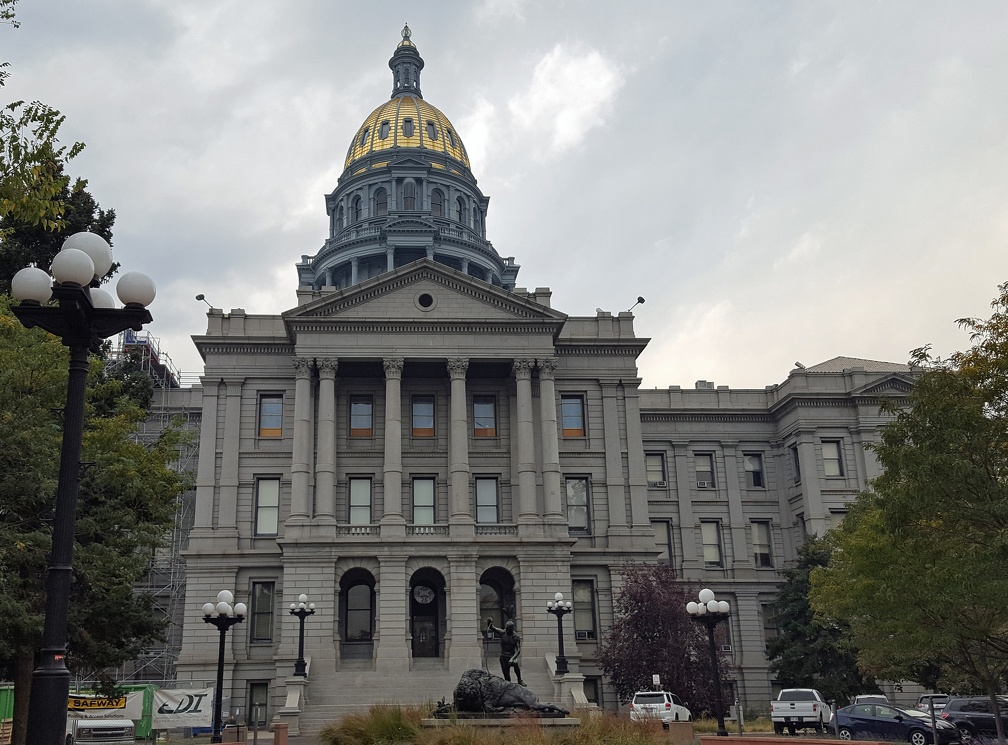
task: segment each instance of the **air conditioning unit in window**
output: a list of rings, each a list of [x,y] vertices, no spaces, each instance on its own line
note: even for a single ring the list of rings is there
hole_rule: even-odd
[[[697,487],[700,488],[709,488],[713,486],[713,482],[709,481],[698,481],[697,483]]]
[[[721,645],[721,651],[724,652],[732,652],[732,648],[733,649],[731,644],[725,644]]]
[[[589,631],[576,631],[575,634],[576,640],[589,640]]]
[[[661,480],[659,481],[652,481],[648,482],[648,487],[659,488],[667,488],[667,481]]]

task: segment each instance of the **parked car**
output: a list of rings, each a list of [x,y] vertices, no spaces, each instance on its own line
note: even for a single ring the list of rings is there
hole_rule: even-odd
[[[886,696],[879,694],[860,694],[855,696],[853,704],[866,704],[870,703],[887,705],[890,703]]]
[[[800,688],[782,689],[776,700],[771,701],[771,717],[776,734],[782,734],[786,728],[792,736],[799,729],[813,728],[818,732],[823,732],[826,726],[831,720],[831,709],[817,690]]]
[[[630,704],[630,721],[637,721],[649,719],[661,720],[664,726],[673,721],[692,721],[692,714],[679,697],[674,694],[664,691],[639,691],[634,694]]]
[[[836,726],[841,740],[849,740],[863,738],[879,740],[892,740],[907,741],[913,745],[930,745],[933,741],[930,715],[917,710],[888,704],[860,703],[841,708],[837,712]],[[959,743],[959,730],[954,726],[938,718],[935,723],[940,744]]]
[[[930,708],[929,704],[933,706],[935,712],[938,716],[951,696],[945,694],[922,694],[918,699],[916,706],[917,709],[925,712],[929,712]]]
[[[958,728],[963,740],[970,741],[979,738],[996,737],[996,725],[993,712],[991,699],[986,696],[972,696],[970,697],[954,697],[949,699],[942,710],[942,719],[954,725]],[[1003,729],[1008,732],[1008,697],[999,697],[998,702]]]

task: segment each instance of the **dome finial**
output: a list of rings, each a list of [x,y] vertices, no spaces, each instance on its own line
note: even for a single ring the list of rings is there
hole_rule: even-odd
[[[411,31],[407,23],[405,23],[401,33],[402,37],[405,41],[409,41],[411,36]]]
[[[389,66],[393,73],[393,82],[392,97],[410,95],[422,98],[419,82],[420,72],[423,68],[424,64],[415,45],[411,40],[412,31],[406,23],[401,32],[402,40],[399,42],[393,55],[389,62]]]

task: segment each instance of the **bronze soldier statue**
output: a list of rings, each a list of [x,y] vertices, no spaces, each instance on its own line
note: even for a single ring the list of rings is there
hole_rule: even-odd
[[[487,630],[493,632],[499,636],[500,644],[500,661],[503,677],[506,681],[511,681],[510,668],[514,668],[517,678],[517,683],[523,686],[525,685],[522,679],[519,659],[521,648],[521,638],[515,631],[513,620],[508,620],[503,629],[493,626],[491,618],[487,618]]]

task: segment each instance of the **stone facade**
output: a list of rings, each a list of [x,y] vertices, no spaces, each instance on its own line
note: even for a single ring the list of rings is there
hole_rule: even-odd
[[[733,604],[730,637],[737,674],[736,694],[747,709],[766,709],[772,686],[764,652],[765,606],[806,533],[821,533],[842,519],[845,505],[878,471],[864,445],[878,436],[880,397],[905,395],[913,376],[907,366],[842,358],[790,373],[785,382],[759,390],[730,390],[700,381],[695,389],[641,390],[635,361],[648,342],[635,336],[630,312],[572,318],[550,307],[550,290],[516,288],[517,264],[499,257],[482,234],[488,200],[477,189],[461,144],[446,118],[419,98],[419,57],[407,33],[392,59],[395,111],[391,124],[380,106],[354,137],[340,183],[326,201],[331,234],[320,252],[298,263],[298,306],[277,316],[210,309],[206,333],[193,338],[205,361],[195,515],[187,552],[187,599],[178,680],[212,681],[217,665],[217,631],[202,619],[201,605],[228,588],[250,613],[228,636],[224,683],[235,711],[263,702],[266,718],[299,710],[301,730],[313,731],[340,713],[383,701],[432,702],[450,693],[464,669],[486,666],[496,673],[496,646],[483,638],[484,619],[515,620],[523,641],[523,676],[544,701],[617,705],[597,666],[598,647],[609,625],[625,561],[670,561],[685,580],[710,587]],[[290,679],[298,649],[298,624],[284,609],[305,592],[317,609],[306,621],[307,684]],[[553,676],[558,627],[545,605],[559,590],[576,605],[562,627],[571,674]],[[409,101],[420,118],[411,127],[438,137],[386,148],[375,138],[385,130],[403,131]],[[349,220],[357,197],[382,190],[387,201]],[[466,197],[456,214],[432,205],[434,190],[447,202]],[[359,270],[377,256],[386,261],[373,272]],[[450,134],[455,151],[434,147]]]

